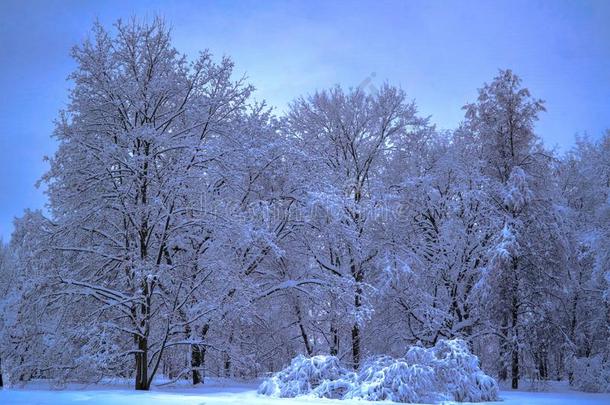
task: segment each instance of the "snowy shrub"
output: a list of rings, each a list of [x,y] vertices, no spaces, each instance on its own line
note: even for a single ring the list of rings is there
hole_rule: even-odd
[[[347,371],[334,356],[316,356],[309,359],[302,356],[295,358],[289,367],[277,373],[263,383],[259,389],[259,393],[279,397],[292,397],[302,395],[340,399],[363,399],[371,401],[380,401],[385,400],[407,403],[437,402],[446,400],[476,402],[497,400],[498,396],[498,386],[494,379],[483,373],[478,366],[478,358],[469,352],[466,343],[460,340],[440,340],[434,348],[411,347],[404,358],[395,359],[385,356],[369,359],[362,365],[357,374]]]
[[[572,386],[577,390],[589,392],[610,392],[610,363],[604,360],[602,355],[596,355],[598,356],[575,358],[572,363],[572,369],[573,375]]]
[[[491,401],[497,399],[498,387],[494,379],[483,373],[478,366],[478,358],[470,353],[465,342],[460,340],[440,340],[435,347],[429,349],[418,347],[410,348],[404,359],[394,359],[383,357],[365,363],[359,372],[358,389],[352,396],[369,400],[387,400],[412,403],[425,402],[434,402],[445,400],[476,402],[485,401]]]
[[[319,386],[312,390],[311,395],[316,397],[334,399],[347,399],[356,385],[356,374],[351,371],[340,378],[335,380],[324,380]]]
[[[430,365],[435,370],[436,382],[440,392],[444,393],[456,401],[475,402],[496,400],[498,396],[498,386],[495,380],[483,372],[479,367],[479,359],[470,352],[465,342],[458,339],[452,340],[440,340],[435,347],[426,350],[433,353],[433,359]],[[406,355],[407,360],[412,357],[413,347]],[[419,358],[425,357],[418,353]]]
[[[373,360],[369,361],[367,366],[361,369],[357,383],[353,390],[345,398],[359,398],[374,401],[387,400],[397,402],[410,402],[414,403],[425,402],[434,402],[445,398],[437,395],[433,388],[435,377],[435,370],[427,365],[409,364],[403,359],[393,359],[389,361],[384,357],[377,362]]]
[[[342,366],[337,358],[333,356],[315,356],[310,358],[300,355],[293,359],[289,366],[263,382],[258,391],[260,394],[279,397],[294,397],[302,395],[313,395],[328,398],[342,398],[344,393],[348,388],[345,384],[354,379],[354,374]]]

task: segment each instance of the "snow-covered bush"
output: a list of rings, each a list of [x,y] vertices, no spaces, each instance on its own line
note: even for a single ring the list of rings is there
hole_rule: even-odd
[[[573,375],[572,386],[579,391],[594,392],[610,392],[610,363],[604,360],[602,355],[596,355],[598,356],[575,358],[572,363],[572,371]]]
[[[317,356],[310,358],[300,356],[294,359],[289,367],[277,373],[263,383],[259,389],[260,394],[282,397],[292,397],[302,395],[341,399],[349,399],[356,398],[375,401],[387,400],[406,403],[434,402],[447,400],[475,402],[496,400],[498,396],[498,386],[494,379],[486,375],[479,369],[477,357],[469,352],[466,343],[460,340],[441,340],[432,348],[411,347],[404,358],[395,359],[385,356],[369,359],[362,365],[357,374],[347,371],[334,356]]]
[[[371,400],[386,400],[415,403],[422,402],[433,402],[445,400],[476,402],[485,401],[491,401],[497,399],[498,387],[494,379],[483,373],[478,366],[478,358],[470,353],[465,342],[461,340],[440,340],[436,346],[428,349],[419,347],[413,347],[409,349],[404,359],[393,359],[385,357],[370,360],[360,369],[357,390],[351,395],[355,397]]]
[[[434,402],[445,398],[437,395],[434,389],[435,373],[434,369],[428,365],[410,364],[403,359],[390,359],[383,357],[377,360],[371,358],[360,370],[357,383],[345,398],[359,398],[374,401],[388,400],[396,402],[410,402],[414,403],[425,402]]]
[[[440,340],[435,347],[426,350],[433,353],[433,359],[430,365],[434,368],[439,391],[451,396],[453,400],[473,402],[490,401],[497,399],[498,395],[498,386],[495,380],[483,372],[479,367],[479,359],[470,352],[466,343],[458,339],[452,340]],[[411,357],[422,358],[421,353],[414,355],[415,348],[411,348],[407,354],[407,362]],[[428,355],[422,357],[428,358]]]
[[[258,390],[260,394],[279,397],[294,397],[302,395],[311,395],[328,398],[341,398],[350,387],[355,379],[355,374],[341,365],[339,360],[333,356],[314,356],[310,358],[300,355],[292,360],[290,366],[274,375],[262,383]]]

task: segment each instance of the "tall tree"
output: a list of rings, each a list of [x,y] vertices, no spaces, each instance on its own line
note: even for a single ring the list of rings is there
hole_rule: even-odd
[[[187,264],[176,261],[189,256],[176,254],[189,247],[182,237],[185,233],[202,234],[194,244],[196,249],[203,249],[207,240],[199,222],[196,189],[205,183],[207,163],[220,158],[222,152],[205,148],[211,138],[221,137],[244,108],[251,89],[241,81],[231,82],[232,62],[226,58],[216,65],[206,51],[190,64],[171,46],[169,32],[162,21],[157,19],[150,24],[141,24],[135,21],[117,23],[115,37],[98,25],[94,28],[94,39],[72,50],[78,67],[71,77],[75,84],[68,109],[60,116],[55,134],[59,142],[58,151],[51,160],[51,169],[45,177],[53,216],[58,222],[54,248],[66,252],[80,252],[82,260],[59,275],[68,294],[81,294],[100,302],[105,319],[103,326],[132,337],[134,346],[127,351],[135,357],[135,389],[147,390],[158,368],[175,322],[185,323],[180,314],[193,291],[185,292],[180,274]],[[204,283],[207,272],[195,267],[190,275],[192,284]]]
[[[509,70],[503,71],[491,82],[480,89],[477,103],[465,105],[466,115],[463,130],[470,137],[469,142],[474,145],[484,162],[483,171],[492,181],[489,192],[496,205],[498,216],[502,218],[503,226],[495,239],[496,247],[492,249],[488,280],[492,286],[493,294],[489,297],[500,322],[496,327],[501,339],[501,352],[510,358],[510,373],[512,387],[517,389],[521,373],[520,365],[523,343],[524,323],[536,310],[534,297],[541,298],[544,274],[551,262],[541,262],[536,258],[545,257],[547,252],[536,251],[536,247],[530,242],[544,234],[551,238],[558,233],[548,234],[549,229],[556,230],[553,226],[553,204],[549,194],[549,155],[544,150],[538,137],[534,132],[534,125],[540,112],[544,111],[543,101],[532,98],[527,88],[521,87],[521,80]],[[506,378],[506,370],[503,366],[500,371],[500,378]]]
[[[487,185],[486,179],[481,175],[478,157],[466,149],[458,136],[437,136],[433,142],[426,142],[423,149],[418,150],[419,160],[416,170],[406,168],[400,178],[401,182],[396,185],[397,196],[402,203],[403,214],[386,228],[394,228],[393,245],[400,266],[390,274],[390,281],[385,300],[387,315],[380,317],[378,327],[383,330],[385,325],[393,325],[387,329],[391,337],[383,333],[379,337],[383,342],[389,338],[404,345],[419,342],[426,345],[433,345],[441,338],[473,338],[481,322],[476,288],[487,262],[487,255],[497,224],[493,202],[484,191]]]
[[[350,293],[340,305],[348,305],[342,310],[352,312],[351,339],[352,364],[356,368],[360,365],[362,354],[361,344],[362,334],[361,327],[368,316],[366,294],[367,286],[374,278],[379,259],[383,258],[383,244],[376,240],[375,232],[380,224],[378,214],[383,203],[385,187],[389,184],[384,180],[386,163],[412,137],[418,136],[426,128],[426,120],[417,117],[415,105],[407,101],[404,92],[386,85],[373,94],[367,94],[361,89],[346,91],[338,87],[317,93],[308,98],[300,98],[292,104],[287,117],[287,127],[290,134],[298,139],[298,146],[305,153],[304,171],[316,174],[315,181],[310,183],[311,205],[321,207],[323,214],[312,223],[313,234],[308,243],[312,255],[322,271],[328,273],[341,290],[349,289]]]

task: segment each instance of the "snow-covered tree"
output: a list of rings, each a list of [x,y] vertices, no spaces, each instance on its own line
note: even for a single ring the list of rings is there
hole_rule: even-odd
[[[8,296],[11,291],[14,277],[14,270],[11,256],[7,245],[0,238],[0,313],[4,313],[4,306],[8,300]],[[6,337],[2,336],[2,333],[6,333],[7,328],[4,321],[4,315],[0,319],[0,387],[3,387],[4,383],[3,372],[2,359],[5,358],[5,351],[7,346],[6,341]]]
[[[397,188],[405,213],[394,228],[397,257],[401,264],[391,275],[384,302],[386,314],[378,320],[377,327],[383,330],[385,325],[391,325],[388,336],[382,333],[379,337],[382,343],[389,338],[395,342],[400,342],[397,349],[401,351],[405,344],[418,342],[433,346],[439,338],[461,337],[469,340],[476,332],[480,322],[479,305],[475,287],[487,262],[487,254],[496,223],[492,202],[485,192],[487,182],[480,172],[476,156],[469,155],[456,139],[440,137],[435,143],[428,143],[428,149],[418,171],[406,170]]]
[[[160,19],[148,25],[134,21],[117,23],[114,36],[96,24],[92,38],[72,51],[79,68],[70,77],[74,82],[70,104],[58,121],[55,135],[59,142],[58,150],[51,160],[51,169],[43,179],[47,183],[51,210],[58,227],[53,237],[55,250],[79,253],[78,261],[59,271],[58,278],[64,287],[62,292],[100,303],[88,318],[99,331],[96,339],[88,341],[92,352],[104,352],[111,356],[134,355],[136,389],[148,389],[161,361],[164,350],[172,343],[177,328],[186,328],[202,315],[189,306],[197,287],[206,282],[211,269],[197,264],[202,262],[201,256],[214,241],[212,234],[214,226],[201,203],[199,191],[209,187],[209,181],[217,181],[212,167],[226,151],[214,148],[215,140],[231,133],[252,89],[240,80],[232,81],[232,62],[226,58],[216,64],[206,51],[190,63],[171,46],[169,32]],[[119,338],[123,343],[114,346]]]
[[[574,246],[569,272],[564,282],[567,287],[563,296],[565,310],[559,313],[565,342],[563,347],[562,356],[567,367],[570,380],[577,388],[595,391],[608,391],[607,369],[610,364],[610,355],[607,343],[610,331],[610,307],[608,290],[610,281],[610,265],[607,247],[610,243],[610,214],[609,206],[610,184],[610,133],[606,133],[598,142],[587,139],[579,139],[576,146],[562,161],[560,172],[560,185],[562,194],[566,200],[567,217],[570,222],[570,237]]]
[[[562,265],[566,247],[560,233],[561,212],[553,195],[552,168],[553,156],[542,147],[539,137],[534,133],[534,124],[544,109],[542,101],[532,98],[528,90],[521,86],[521,80],[508,69],[502,72],[489,84],[480,89],[477,103],[465,105],[466,117],[461,132],[484,162],[483,171],[490,181],[487,191],[496,205],[496,215],[502,224],[494,239],[495,247],[490,248],[490,261],[484,281],[487,285],[489,294],[484,295],[493,317],[490,321],[501,340],[500,349],[502,362],[506,363],[505,358],[510,358],[510,374],[513,388],[517,388],[522,374],[520,363],[526,343],[524,334],[528,327],[536,325],[537,315],[543,312],[542,307],[550,297],[550,287],[561,288],[558,278],[563,269]],[[507,368],[501,365],[499,376],[503,379],[507,377]]]
[[[367,94],[361,89],[345,91],[338,87],[296,100],[291,106],[286,119],[289,135],[297,139],[296,146],[304,154],[303,165],[299,169],[311,175],[308,182],[307,203],[313,213],[305,241],[311,256],[338,293],[330,305],[331,311],[340,310],[338,314],[329,313],[331,335],[339,333],[337,325],[333,323],[347,314],[351,317],[351,348],[352,362],[355,368],[359,366],[362,355],[361,343],[362,335],[361,327],[368,318],[370,309],[367,299],[367,293],[385,256],[383,241],[378,238],[379,227],[383,227],[385,198],[389,186],[386,165],[410,140],[426,130],[427,120],[417,117],[415,106],[401,90],[385,85],[377,93]],[[339,336],[331,336],[330,340],[335,343]],[[335,346],[330,352],[339,351]]]

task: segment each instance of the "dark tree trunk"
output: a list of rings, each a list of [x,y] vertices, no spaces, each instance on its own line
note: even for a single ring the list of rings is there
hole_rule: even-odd
[[[541,380],[547,380],[548,378],[548,363],[547,354],[545,350],[541,350],[540,352],[535,355],[538,365],[538,370],[539,376]]]
[[[141,306],[141,310],[140,331],[142,335],[136,335],[137,351],[135,354],[135,366],[136,370],[135,385],[135,390],[149,390],[150,386],[148,367],[148,336],[149,331],[148,318],[151,306],[151,298],[150,294],[152,288],[147,280],[143,280],[141,286],[145,299]],[[148,219],[144,216],[142,222],[139,228],[139,238],[140,258],[142,262],[146,262],[148,255],[148,238],[149,234],[148,223]],[[147,194],[148,186],[146,178],[148,173],[148,161],[145,160],[142,167],[140,194],[140,200],[141,206],[145,209],[148,205],[148,199]],[[143,141],[143,152],[145,156],[149,156],[149,143]]]
[[[512,389],[518,389],[519,381],[519,349],[518,322],[518,309],[517,292],[515,288],[513,291],[511,314],[512,316],[512,331],[514,335],[514,345],[512,348],[511,377],[511,385]]]
[[[204,383],[204,375],[205,359],[206,347],[203,345],[196,344],[191,346],[191,357],[192,377],[192,381],[193,385],[202,384]],[[209,324],[205,324],[201,331],[200,337],[204,340],[206,335],[209,328]]]
[[[191,355],[192,377],[192,381],[193,385],[204,384],[205,380],[205,364],[206,346],[202,345],[192,345],[191,347],[192,351]]]
[[[308,337],[305,329],[303,324],[299,321],[299,326],[301,334],[308,357],[309,356],[313,355],[313,350],[308,339]]]
[[[313,354],[313,350],[309,341],[308,335],[304,325],[299,305],[298,303],[295,303],[295,311],[300,332],[306,351],[308,356],[311,356]]]
[[[517,350],[514,350],[512,354],[512,359],[511,374],[512,378],[511,381],[511,385],[512,389],[518,389],[519,381],[519,354]]]
[[[202,347],[194,343],[191,347],[191,359],[192,377],[192,381],[193,385],[197,385],[203,382],[202,381],[200,369],[202,361]]]
[[[143,294],[145,298],[144,303],[141,304],[141,315],[140,327],[141,335],[136,335],[135,339],[137,346],[137,351],[135,354],[135,366],[136,370],[135,387],[136,390],[149,390],[151,382],[149,378],[148,361],[148,347],[149,325],[147,319],[150,313],[151,304],[150,289],[149,283],[145,281],[143,284]],[[144,249],[144,254],[146,253]]]
[[[0,388],[4,387],[3,386],[2,368],[1,360],[0,358]]]
[[[354,369],[358,369],[360,364],[361,356],[361,338],[360,327],[357,321],[353,324],[352,333],[352,353],[353,363]],[[358,283],[356,290],[354,299],[355,309],[357,314],[362,304],[361,297],[362,291],[360,286]],[[357,277],[355,281],[359,282],[361,281],[361,277]]]
[[[335,356],[337,356],[339,351],[339,337],[338,330],[333,323],[330,327],[331,340],[330,349],[330,355]]]
[[[225,353],[224,370],[225,377],[231,377],[231,358],[229,354],[230,353]]]
[[[135,355],[135,366],[136,370],[135,387],[136,390],[149,390],[148,371],[148,342],[146,337],[137,337],[138,347],[138,351]]]
[[[224,354],[224,371],[225,377],[231,377],[231,368],[232,364],[230,352],[228,351],[227,350]],[[229,347],[231,346],[233,339],[233,332],[230,333],[228,344],[229,342]]]
[[[352,329],[352,355],[353,359],[354,369],[358,369],[360,362],[361,353],[360,352],[360,330],[359,325],[355,322]]]

